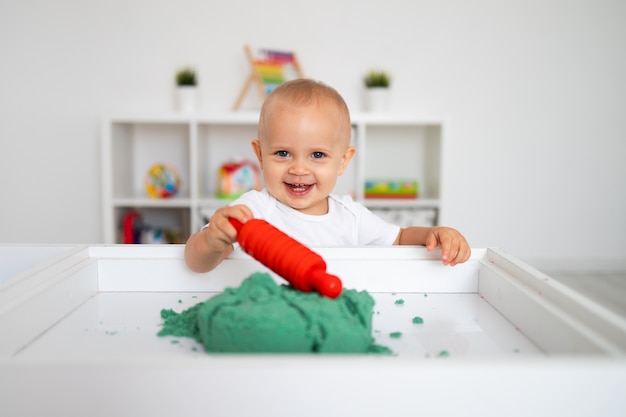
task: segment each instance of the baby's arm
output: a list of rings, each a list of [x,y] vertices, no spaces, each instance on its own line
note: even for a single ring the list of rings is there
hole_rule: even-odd
[[[471,250],[466,240],[462,234],[453,228],[445,227],[409,227],[401,230],[394,244],[397,245],[425,245],[428,251],[432,251],[437,247],[441,247],[442,253],[442,258],[444,265],[449,265],[453,266],[468,260],[471,254]]]
[[[190,236],[186,244],[184,255],[187,266],[194,272],[207,272],[215,268],[233,251],[233,244],[236,240],[237,232],[227,219],[233,217],[243,223],[254,217],[249,208],[243,205],[235,205],[219,208],[211,218],[208,226]]]

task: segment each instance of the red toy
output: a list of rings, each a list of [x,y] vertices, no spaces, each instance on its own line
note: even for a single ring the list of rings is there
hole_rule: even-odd
[[[321,294],[330,298],[336,298],[341,294],[342,284],[339,278],[326,272],[326,264],[322,257],[308,248],[265,221],[260,219],[252,219],[243,224],[237,220],[230,218],[229,220],[238,232],[237,238],[240,245],[247,253],[285,279],[296,289],[305,292],[310,292],[314,290]]]
[[[126,214],[123,220],[123,243],[128,244],[141,243],[138,234],[140,228],[139,225],[141,218],[141,216],[139,212],[133,210]]]

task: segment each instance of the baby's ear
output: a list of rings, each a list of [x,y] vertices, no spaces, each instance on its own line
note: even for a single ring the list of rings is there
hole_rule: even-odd
[[[252,147],[255,154],[256,155],[260,165],[261,169],[263,168],[262,157],[261,147],[260,142],[258,139],[253,139],[251,142]]]
[[[350,161],[353,157],[356,151],[355,147],[349,146],[344,153],[342,157],[342,161],[339,168],[338,175],[342,175],[345,170],[347,167]]]

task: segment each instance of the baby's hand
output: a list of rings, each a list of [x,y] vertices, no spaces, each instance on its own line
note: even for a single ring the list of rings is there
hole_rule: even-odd
[[[438,247],[440,247],[442,251],[442,258],[443,264],[453,266],[457,264],[462,263],[468,260],[471,254],[471,250],[466,240],[462,234],[453,228],[445,227],[433,227],[428,234],[426,241],[426,246],[428,251],[431,251]]]
[[[253,214],[247,206],[240,205],[222,207],[216,210],[211,218],[207,230],[206,237],[208,245],[215,249],[221,249],[232,246],[237,240],[237,232],[228,219],[233,218],[239,220],[242,224],[253,218]]]

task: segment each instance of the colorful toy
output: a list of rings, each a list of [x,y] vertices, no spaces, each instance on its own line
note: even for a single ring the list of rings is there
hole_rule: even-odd
[[[251,72],[246,81],[233,107],[233,110],[238,110],[244,98],[247,91],[252,84],[256,84],[261,99],[263,99],[274,90],[277,86],[291,78],[301,78],[304,76],[295,53],[288,51],[280,51],[268,49],[260,49],[256,58],[253,54],[249,46],[245,44],[244,49],[251,68]]]
[[[419,186],[417,181],[413,180],[367,180],[365,183],[365,190],[364,194],[366,198],[391,198],[395,199],[412,198],[418,198],[418,190]]]
[[[326,264],[322,257],[299,242],[263,220],[259,219],[252,219],[243,224],[237,220],[230,218],[230,223],[234,226],[238,233],[237,239],[240,245],[247,253],[285,279],[296,289],[305,292],[317,291],[321,295],[331,298],[337,298],[342,292],[342,283],[339,278],[326,272]]]
[[[124,216],[123,221],[123,243],[128,244],[141,243],[140,237],[142,225],[143,225],[141,215],[137,210],[131,210]]]
[[[180,185],[180,177],[176,168],[170,165],[161,163],[157,163],[150,167],[145,178],[145,189],[149,196],[153,198],[167,198],[171,197],[177,193]]]
[[[256,164],[247,160],[236,160],[226,163],[221,166],[218,172],[217,198],[222,198],[233,199],[240,196],[244,193],[253,189],[257,190],[261,190],[261,175],[260,170]]]

